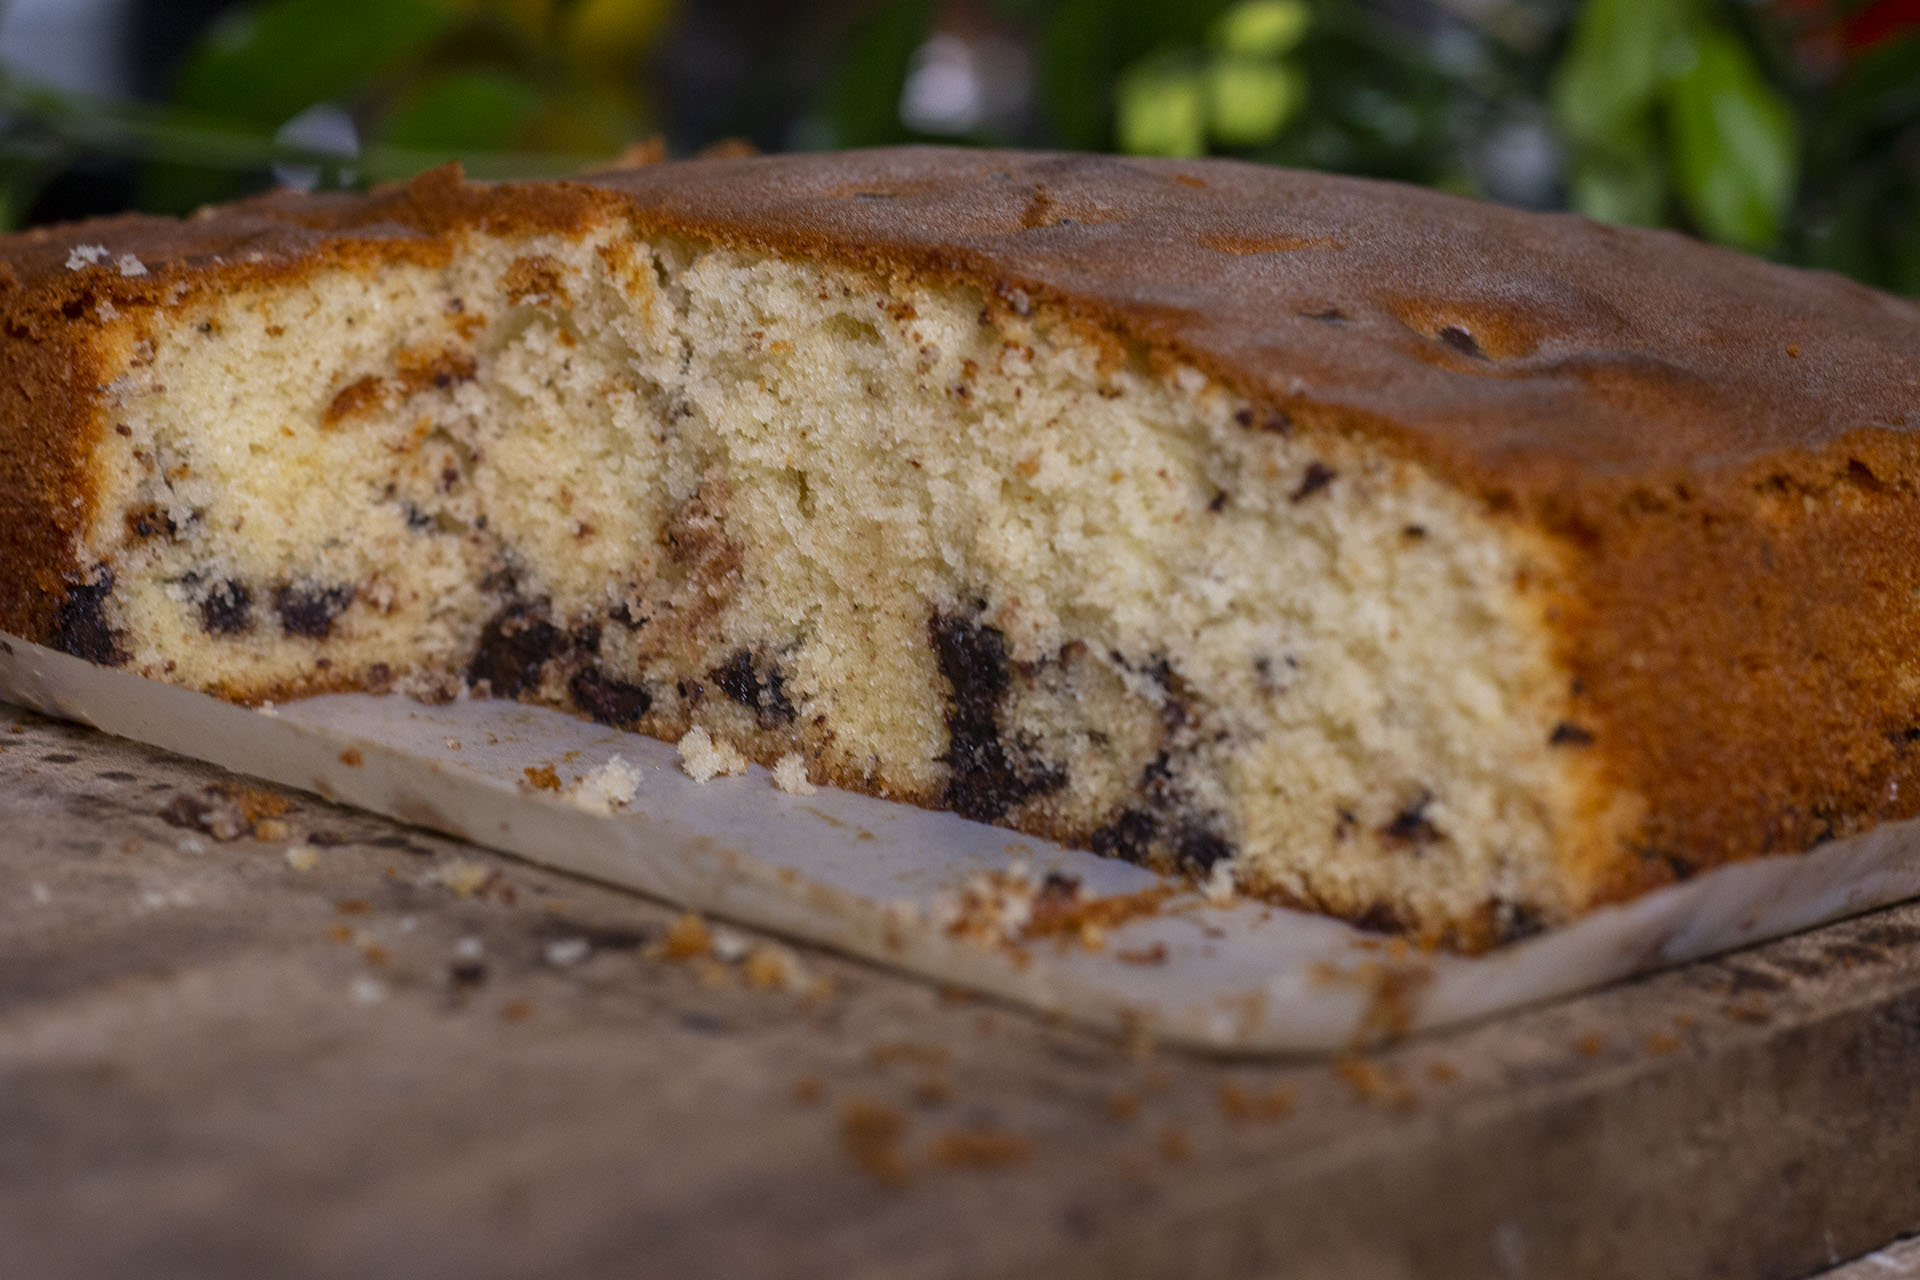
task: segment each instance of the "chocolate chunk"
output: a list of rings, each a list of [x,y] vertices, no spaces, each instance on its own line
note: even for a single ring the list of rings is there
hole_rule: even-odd
[[[723,663],[708,672],[708,676],[733,701],[754,711],[760,727],[770,729],[793,723],[798,713],[785,693],[783,673],[777,664],[768,664],[764,670],[758,669],[753,653],[745,648],[732,653]]]
[[[1441,834],[1425,815],[1434,798],[1431,792],[1422,789],[1402,807],[1392,820],[1380,829],[1381,836],[1389,841],[1405,843],[1424,843],[1439,839]]]
[[[1563,721],[1557,724],[1551,733],[1549,739],[1550,745],[1572,745],[1581,746],[1593,744],[1594,738],[1592,732],[1569,722]]]
[[[98,664],[115,666],[124,664],[130,656],[119,646],[115,634],[105,619],[104,606],[112,592],[114,581],[112,572],[103,566],[96,570],[94,582],[70,584],[65,598],[56,611],[49,639],[51,646],[64,652]]]
[[[620,728],[632,728],[650,709],[653,701],[651,693],[644,687],[608,677],[596,668],[587,668],[576,674],[569,683],[569,689],[577,707],[598,722]]]
[[[1235,851],[1233,845],[1214,830],[1191,824],[1180,831],[1175,842],[1174,852],[1181,869],[1191,874],[1206,874],[1217,862],[1231,857]]]
[[[501,610],[485,625],[467,675],[470,684],[477,685],[486,680],[494,697],[515,698],[539,685],[545,665],[568,650],[569,637],[528,605],[512,604]]]
[[[1159,819],[1151,812],[1141,809],[1127,809],[1111,822],[1093,832],[1089,838],[1089,845],[1094,852],[1107,856],[1116,856],[1135,863],[1145,860],[1159,832]]]
[[[292,584],[276,587],[274,601],[284,634],[325,640],[331,633],[334,620],[355,599],[355,588],[350,585],[321,586],[314,584]]]
[[[252,626],[252,591],[243,583],[227,579],[213,585],[202,599],[200,609],[203,630],[212,635],[237,635],[249,631]]]
[[[1065,773],[1047,766],[1021,768],[1009,752],[998,727],[998,708],[1011,682],[1004,633],[971,617],[935,612],[928,625],[939,666],[951,689],[948,713],[949,745],[941,760],[951,769],[942,804],[965,817],[986,821],[999,816],[1032,797],[1064,786]]]
[[[1328,486],[1337,477],[1337,471],[1318,460],[1308,464],[1299,486],[1289,495],[1291,501],[1297,503]]]

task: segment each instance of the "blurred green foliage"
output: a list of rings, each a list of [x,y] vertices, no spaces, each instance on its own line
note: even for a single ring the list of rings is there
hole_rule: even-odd
[[[1678,227],[1723,243],[1920,294],[1920,4],[1907,0],[1223,0],[855,0],[782,8],[772,0],[370,0],[246,0],[216,18],[177,66],[161,102],[108,102],[52,91],[0,72],[0,219],[17,220],[43,182],[80,158],[121,155],[140,162],[139,204],[174,213],[263,184],[272,165],[302,165],[324,186],[389,181],[457,157],[477,176],[553,175],[608,158],[662,128],[683,148],[713,142],[676,124],[700,103],[674,99],[675,32],[704,22],[748,57],[729,111],[704,111],[772,146],[858,146],[921,140],[1238,158],[1408,180],[1528,204],[1570,207],[1602,220]],[[974,40],[983,32],[1021,52],[1020,108],[976,115],[945,133],[916,132],[902,102],[937,32]],[[322,103],[353,129],[346,141],[301,124]]]

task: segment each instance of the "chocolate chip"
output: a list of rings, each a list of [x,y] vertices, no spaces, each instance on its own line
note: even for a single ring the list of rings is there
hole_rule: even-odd
[[[237,635],[249,631],[252,626],[252,591],[243,583],[227,579],[213,585],[202,599],[200,609],[203,630],[212,635]]]
[[[487,682],[494,697],[514,698],[539,685],[546,663],[565,652],[570,642],[566,634],[526,604],[512,604],[501,610],[485,626],[466,677],[471,685]]]
[[[1589,745],[1594,742],[1594,736],[1591,731],[1569,722],[1561,721],[1553,729],[1549,738],[1550,745],[1571,745],[1580,746]]]
[[[1492,928],[1495,940],[1500,944],[1515,942],[1542,932],[1549,926],[1542,912],[1534,906],[1496,898],[1491,905]]]
[[[112,572],[101,565],[91,583],[70,584],[65,598],[56,611],[49,639],[52,647],[94,663],[115,666],[124,664],[130,656],[118,645],[117,638],[105,618],[104,607],[112,592],[114,581]]]
[[[1420,844],[1440,839],[1441,832],[1425,817],[1434,797],[1430,791],[1422,789],[1402,807],[1391,821],[1380,829],[1381,837],[1393,842]]]
[[[650,709],[653,701],[651,693],[644,687],[608,677],[596,668],[588,668],[575,674],[569,683],[569,689],[577,707],[598,722],[619,728],[632,728]]]
[[[739,649],[729,656],[726,661],[709,671],[708,676],[733,701],[754,711],[760,727],[769,729],[792,723],[798,716],[785,691],[783,673],[777,664],[767,664],[763,670],[757,666],[754,654],[746,649]]]
[[[1327,324],[1338,324],[1345,323],[1348,317],[1339,308],[1327,308],[1317,312],[1304,312],[1298,313],[1304,318]]]
[[[1140,862],[1146,858],[1159,832],[1159,820],[1152,812],[1138,808],[1125,810],[1113,821],[1095,830],[1089,837],[1089,845],[1094,852],[1107,856],[1116,856],[1132,862]]]
[[[323,639],[330,637],[334,619],[350,605],[356,593],[352,585],[321,586],[316,584],[291,584],[276,587],[274,601],[284,635]]]
[[[1297,503],[1328,486],[1337,477],[1337,471],[1317,460],[1309,464],[1298,487],[1290,495],[1290,501]]]
[[[933,613],[928,626],[938,662],[951,690],[947,718],[949,745],[941,760],[951,769],[942,804],[965,817],[982,821],[996,818],[1032,797],[1064,786],[1065,773],[1048,767],[1020,767],[1009,752],[998,727],[998,708],[1011,683],[1004,633],[977,620],[978,605],[973,616]]]
[[[1191,874],[1205,874],[1217,863],[1232,856],[1234,852],[1233,845],[1214,830],[1190,824],[1180,831],[1175,841],[1174,852],[1181,869]]]

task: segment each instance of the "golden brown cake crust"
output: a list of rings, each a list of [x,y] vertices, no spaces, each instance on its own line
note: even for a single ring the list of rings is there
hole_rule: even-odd
[[[995,307],[1057,309],[1212,372],[1302,431],[1352,432],[1416,459],[1481,498],[1496,516],[1547,534],[1563,572],[1550,591],[1575,715],[1560,746],[1595,753],[1612,796],[1638,797],[1642,814],[1625,839],[1585,850],[1575,873],[1594,897],[1620,896],[1735,856],[1802,849],[1822,838],[1920,809],[1920,308],[1835,277],[1774,266],[1667,233],[1602,227],[1571,216],[1523,213],[1408,187],[1232,163],[911,149],[835,155],[716,159],[609,172],[573,182],[482,189],[443,172],[367,197],[264,197],[185,222],[125,217],[0,240],[0,315],[15,340],[2,343],[0,626],[43,639],[55,624],[56,580],[84,582],[70,536],[89,493],[85,465],[91,346],[83,334],[98,301],[175,303],[240,280],[300,274],[341,258],[437,258],[460,227],[565,230],[611,211],[643,230],[976,285]],[[67,270],[70,249],[89,242],[138,257],[146,274]]]

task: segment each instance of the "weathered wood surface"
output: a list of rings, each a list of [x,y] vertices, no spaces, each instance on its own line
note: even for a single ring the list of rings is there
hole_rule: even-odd
[[[755,988],[745,963],[660,956],[675,911],[301,796],[269,838],[223,841],[160,816],[219,776],[193,763],[0,707],[0,1276],[824,1276],[1802,1276],[1920,1227],[1920,906],[1910,905],[1345,1063],[1221,1062],[1105,1040],[814,951],[800,960],[830,991]],[[300,842],[324,845],[304,872],[286,856]]]

